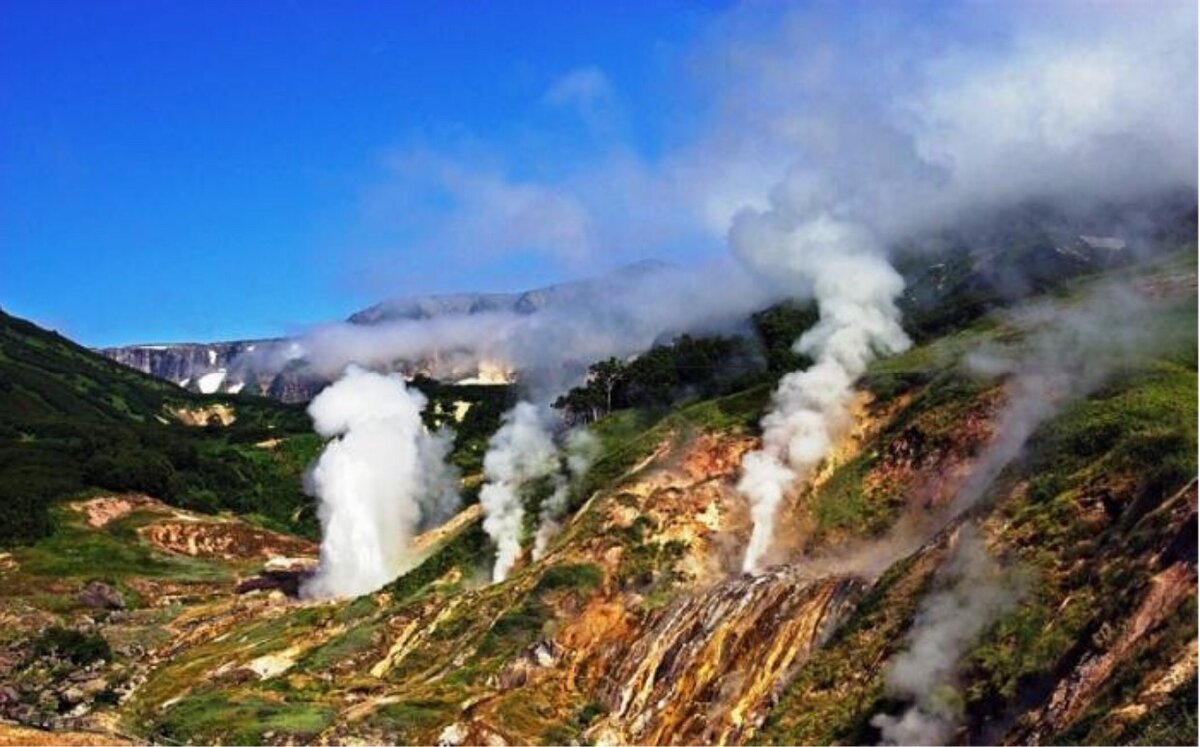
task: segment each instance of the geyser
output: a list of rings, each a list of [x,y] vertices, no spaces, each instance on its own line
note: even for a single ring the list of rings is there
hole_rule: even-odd
[[[885,259],[875,237],[865,225],[840,216],[836,192],[821,180],[798,174],[774,192],[770,210],[742,213],[732,229],[731,240],[738,255],[759,273],[783,279],[800,296],[810,293],[821,312],[819,322],[796,341],[793,349],[816,360],[810,368],[784,375],[774,393],[771,410],[763,419],[762,449],[745,455],[738,489],[749,498],[753,528],[742,566],[745,572],[758,572],[772,538],[776,513],[788,487],[812,474],[837,438],[852,424],[848,410],[854,383],[875,356],[905,350],[910,342],[900,326],[896,300],[903,289],[903,280]]]
[[[308,409],[316,431],[330,440],[309,475],[311,491],[320,499],[319,514],[323,532],[318,571],[301,589],[305,597],[355,596],[376,590],[401,573],[414,561],[409,552],[411,537],[422,523],[444,520],[458,504],[455,478],[445,463],[446,440],[428,432],[420,418],[427,401],[421,393],[408,388],[400,376],[379,374],[351,366],[344,375],[314,398]]]
[[[556,474],[553,493],[543,502],[539,512],[539,523],[532,552],[533,559],[538,560],[544,556],[550,542],[561,529],[560,522],[568,507],[569,493],[572,482],[577,482],[586,472],[599,454],[600,445],[595,436],[583,429],[575,429],[567,434],[563,450],[565,455],[566,471]]]

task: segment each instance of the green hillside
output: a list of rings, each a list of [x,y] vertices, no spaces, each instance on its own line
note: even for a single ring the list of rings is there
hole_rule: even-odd
[[[208,513],[230,511],[276,529],[315,538],[318,527],[312,502],[301,490],[301,474],[321,448],[303,406],[250,395],[197,394],[106,359],[58,334],[0,311],[0,545],[24,542],[48,535],[53,529],[49,508],[58,500],[96,490],[142,492],[178,506]],[[424,416],[431,427],[453,425],[456,436],[453,459],[466,475],[479,471],[486,441],[514,396],[509,387],[444,385],[426,378],[413,383],[431,400]],[[454,402],[469,403],[463,422],[453,422]]]
[[[47,535],[53,529],[49,508],[55,501],[93,489],[143,492],[175,504],[209,512],[223,510],[259,515],[265,522],[312,536],[316,527],[309,500],[301,493],[299,475],[320,445],[302,408],[255,397],[195,394],[117,364],[38,326],[0,311],[0,543],[24,542]],[[255,443],[280,438],[280,445],[270,450],[253,447]],[[218,409],[234,419],[222,426]]]

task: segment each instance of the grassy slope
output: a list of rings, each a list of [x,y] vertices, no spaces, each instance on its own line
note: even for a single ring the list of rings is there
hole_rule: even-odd
[[[319,447],[302,408],[255,397],[195,394],[114,363],[54,333],[0,312],[0,543],[26,542],[48,535],[53,527],[49,508],[58,500],[93,488],[142,491],[197,510],[227,510],[260,516],[264,524],[312,535],[316,531],[315,518],[300,490],[299,474]],[[170,411],[182,408],[201,409],[218,405],[229,406],[238,417],[230,427],[192,427],[181,425]],[[269,438],[283,439],[280,449],[268,450],[255,447],[253,443]]]
[[[1103,388],[1040,427],[1022,458],[1008,468],[978,512],[994,546],[1026,578],[1027,593],[1018,609],[995,624],[964,658],[962,706],[970,739],[992,741],[1007,729],[1034,728],[1027,709],[1047,699],[1056,681],[1090,653],[1103,653],[1099,639],[1124,629],[1161,564],[1155,556],[1174,540],[1159,508],[1196,475],[1196,299],[1194,294],[1155,314],[1143,331],[1171,341],[1161,356],[1134,363]],[[917,604],[946,550],[941,542],[891,568],[825,649],[801,668],[782,695],[760,737],[772,743],[871,743],[879,738],[868,722],[874,714],[900,708],[885,696],[882,683],[888,657],[900,648]],[[1194,593],[1129,655],[1131,661],[1088,709],[1083,720],[1053,741],[1130,742],[1147,733],[1171,743],[1193,743],[1196,735],[1194,679],[1176,690],[1172,704],[1124,731],[1103,717],[1174,660],[1197,637]],[[898,373],[911,381],[937,381],[946,374],[947,349],[964,349],[963,340],[1003,332],[986,323],[875,365],[869,381],[893,389]],[[1195,257],[1189,253],[1138,272],[1195,274]],[[851,463],[844,482],[861,492],[857,500],[885,514],[888,507],[861,494],[864,465]],[[854,517],[860,530],[868,535],[878,524],[869,511]],[[970,388],[952,394],[960,404]]]
[[[152,676],[123,711],[134,730],[167,741],[261,742],[264,738],[301,740],[332,728],[402,742],[431,741],[443,725],[460,718],[464,700],[489,691],[492,678],[521,650],[557,624],[565,600],[590,593],[596,572],[586,564],[520,568],[506,584],[477,588],[490,551],[477,521],[450,538],[422,564],[378,594],[345,603],[293,609],[237,627],[235,634],[182,650]],[[1035,576],[1039,593],[1018,611],[995,626],[968,656],[964,709],[974,730],[1011,715],[1020,695],[1081,656],[1080,643],[1128,610],[1151,570],[1143,561],[1157,535],[1153,503],[1195,471],[1195,343],[1128,374],[1043,427],[1031,452],[1040,456],[1015,465],[994,492],[995,516],[1014,561]],[[944,549],[938,545],[890,569],[824,651],[800,670],[768,722],[762,738],[785,742],[874,740],[865,722],[876,710],[896,707],[881,696],[885,657],[896,649]],[[1006,339],[1003,327],[986,318],[874,366],[865,383],[884,404],[904,393],[913,399],[877,441],[882,445],[915,428],[928,441],[951,436],[962,413],[988,389],[955,373],[958,356],[983,339]],[[701,429],[727,433],[750,430],[766,405],[770,387],[656,413],[621,411],[593,426],[605,450],[571,500],[576,509],[597,491],[608,501],[629,470],[665,440],[683,441]],[[119,584],[125,573],[199,582],[220,577],[229,570],[162,557],[130,543],[126,526],[97,533],[71,527],[23,551],[23,568],[84,578],[90,565],[113,559],[111,578]],[[879,456],[870,450],[841,468],[813,502],[823,530],[870,537],[888,524],[898,508],[893,495],[863,488]],[[1129,732],[1112,733],[1102,714],[1139,685],[1145,672],[1130,670],[1096,701],[1095,709],[1065,739],[1179,738],[1195,731],[1194,700],[1155,710]],[[578,737],[599,707],[583,693],[572,694],[570,719],[549,705],[560,694],[517,690],[498,704],[516,733],[560,743]],[[202,676],[216,663],[281,651],[297,643],[304,648],[289,675],[262,681]],[[1138,482],[1099,539],[1080,506],[1105,476],[1129,476]],[[409,620],[430,633],[425,641],[381,680],[365,674]],[[1151,670],[1173,654],[1180,641],[1196,640],[1194,616],[1180,614],[1145,645],[1146,668]],[[352,696],[394,698],[357,722],[341,724],[334,718]],[[579,514],[554,545],[569,548],[596,530],[591,509]],[[195,432],[206,449],[242,448],[223,434]],[[1171,315],[1166,325],[1194,328],[1194,299]],[[305,463],[304,450],[283,450],[292,467]],[[1095,567],[1091,576],[1072,571],[1081,562]],[[432,616],[455,602],[458,606],[434,624]],[[1025,481],[1033,487],[1026,492],[1006,490]],[[170,397],[178,390],[150,379]],[[277,458],[256,449],[254,459]],[[190,401],[211,399],[177,392]],[[1181,268],[1195,274],[1194,259]]]
[[[319,721],[327,728],[399,743],[435,742],[441,728],[458,718],[464,701],[492,693],[495,675],[524,649],[561,623],[561,608],[592,592],[601,582],[600,569],[587,561],[521,565],[504,584],[479,586],[490,569],[491,550],[478,520],[451,536],[424,562],[377,593],[351,602],[289,612],[284,619],[250,626],[234,641],[214,641],[184,652],[152,677],[128,710],[128,726],[136,732],[178,741],[234,741],[253,744],[264,741],[258,717],[270,715],[277,736],[311,737],[310,725]],[[666,440],[681,444],[700,431],[749,429],[762,411],[769,388],[760,387],[737,395],[696,403],[663,413],[620,412],[595,427],[605,451],[572,497],[576,508],[597,490],[609,497],[627,473]],[[578,693],[567,698],[575,716],[563,724],[556,693],[542,698],[518,690],[497,705],[516,734],[543,735],[553,744],[580,737],[582,728],[600,713],[596,704]],[[214,660],[230,657],[249,644],[255,653],[279,652],[300,644],[305,649],[287,676],[259,682],[197,682],[195,673]],[[383,642],[412,621],[427,634],[418,646],[379,680],[364,674],[388,650]],[[338,724],[332,716],[349,689],[364,698],[385,697],[391,700],[354,724]],[[559,536],[552,547],[569,547],[588,538],[600,509],[592,507]],[[327,639],[313,632],[333,628]],[[278,700],[268,712],[261,704]],[[179,696],[168,708],[159,706]]]

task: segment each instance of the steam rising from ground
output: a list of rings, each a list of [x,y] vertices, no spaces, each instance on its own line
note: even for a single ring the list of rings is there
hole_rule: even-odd
[[[539,525],[536,533],[532,556],[535,561],[543,557],[551,539],[561,530],[560,520],[566,512],[572,482],[579,481],[599,455],[600,445],[596,437],[585,430],[577,429],[568,433],[564,449],[567,472],[556,475],[553,493],[542,504],[539,514]]]
[[[796,350],[816,358],[815,366],[782,379],[763,423],[763,448],[746,456],[739,488],[749,498],[754,525],[743,568],[755,572],[769,546],[776,511],[789,487],[807,478],[848,424],[846,407],[853,383],[874,356],[906,348],[895,302],[903,289],[900,277],[887,263],[885,249],[978,216],[1037,199],[1076,209],[1124,196],[1195,182],[1195,10],[1179,5],[1147,18],[1133,8],[1090,13],[1077,30],[1062,16],[1055,26],[1020,11],[1002,20],[1014,39],[1010,45],[982,44],[970,55],[954,45],[939,49],[901,41],[883,46],[889,65],[851,41],[832,46],[817,39],[820,20],[802,12],[789,17],[763,45],[726,52],[740,86],[725,90],[733,111],[749,113],[775,125],[768,145],[779,148],[789,171],[771,189],[765,208],[741,210],[729,235],[736,254],[753,270],[793,296],[816,298],[821,322],[796,342]],[[790,50],[820,49],[825,58],[810,59]],[[1174,102],[1172,90],[1186,91],[1187,109]],[[895,31],[910,32],[905,19],[889,19]],[[1189,165],[1185,170],[1171,163],[1177,156]],[[1024,441],[1014,425],[1012,443]]]
[[[924,745],[947,744],[960,718],[960,702],[955,684],[959,659],[990,624],[1014,608],[1018,599],[1018,590],[991,556],[972,526],[968,525],[960,529],[949,558],[939,571],[936,583],[941,588],[923,599],[907,638],[908,648],[893,659],[886,676],[888,693],[914,702],[898,717],[878,713],[870,723],[880,729],[885,744]]]
[[[533,481],[553,474],[558,466],[558,455],[547,425],[547,412],[530,402],[520,402],[504,416],[503,426],[491,437],[484,461],[484,474],[487,481],[479,494],[484,513],[484,530],[496,545],[497,555],[492,576],[495,582],[504,581],[520,554],[520,542],[523,529],[524,513],[521,490]]]
[[[772,538],[775,516],[786,490],[795,482],[806,479],[823,459],[835,440],[851,425],[849,411],[854,383],[874,356],[905,350],[910,342],[900,326],[896,299],[903,290],[903,280],[884,258],[875,238],[866,226],[838,216],[844,211],[829,186],[812,177],[797,175],[775,192],[771,211],[743,214],[735,224],[731,238],[737,254],[756,270],[789,281],[800,296],[809,292],[816,299],[821,319],[794,344],[796,352],[811,355],[817,362],[809,369],[784,375],[773,396],[772,409],[763,419],[763,446],[745,457],[738,489],[749,497],[753,527],[743,564],[745,572],[756,572]]]
[[[594,437],[582,430],[569,432],[562,455],[554,442],[551,415],[544,406],[522,401],[504,415],[502,427],[491,437],[484,460],[484,473],[487,481],[481,490],[480,499],[484,513],[484,530],[496,545],[497,553],[492,575],[494,583],[505,580],[520,555],[525,512],[523,502],[525,490],[536,481],[547,479],[551,481],[552,493],[541,503],[533,553],[534,559],[540,559],[553,536],[560,530],[559,521],[566,509],[571,481],[580,478],[597,455],[598,444]]]
[[[1172,325],[1162,305],[1129,285],[1107,284],[1078,299],[1038,303],[1011,313],[1008,322],[1021,337],[1007,348],[989,344],[967,356],[966,368],[979,376],[1006,376],[1007,397],[990,444],[978,455],[950,504],[930,515],[905,514],[883,539],[832,550],[829,554],[805,559],[799,569],[811,566],[814,575],[851,574],[872,578],[928,542],[929,538],[978,504],[1006,467],[1018,457],[1039,426],[1073,402],[1095,390],[1124,368],[1136,367],[1157,352],[1179,348],[1193,332],[1191,325]],[[911,701],[901,716],[877,714],[871,723],[881,729],[883,741],[894,744],[944,744],[952,738],[961,718],[955,680],[959,659],[991,623],[1014,608],[1020,592],[1017,576],[1004,572],[988,555],[973,527],[967,525],[960,529],[950,557],[939,574],[939,588],[922,602],[908,640],[908,648],[894,659],[885,682],[890,695]]]
[[[987,343],[968,354],[962,363],[967,373],[985,378],[1005,377],[1006,401],[996,417],[992,439],[972,461],[968,473],[948,504],[929,512],[924,506],[910,508],[881,538],[838,547],[800,561],[802,567],[810,567],[814,575],[844,574],[875,578],[895,562],[920,548],[935,534],[979,504],[1007,466],[1019,457],[1039,426],[1110,380],[1112,376],[1164,350],[1177,349],[1187,341],[1174,336],[1189,334],[1190,328],[1169,325],[1162,305],[1128,284],[1107,283],[1074,300],[1039,302],[1008,313],[1006,324],[1021,337],[1008,346]]]
[[[1048,10],[1010,4],[940,8],[937,23],[904,11],[834,14],[750,4],[721,17],[693,55],[705,119],[689,122],[687,134],[646,158],[625,142],[551,169],[514,167],[513,172],[556,174],[543,182],[506,175],[503,157],[456,160],[455,154],[400,154],[394,158],[397,195],[435,194],[446,211],[422,223],[414,245],[437,251],[534,251],[606,266],[654,253],[678,258],[681,245],[714,253],[726,233],[743,270],[725,256],[666,275],[625,278],[581,299],[530,313],[494,312],[389,322],[374,327],[340,324],[312,330],[274,368],[301,354],[317,374],[334,375],[350,362],[377,367],[432,358],[450,370],[493,359],[518,370],[538,402],[580,378],[590,361],[636,353],[672,334],[721,328],[783,296],[817,300],[821,321],[795,343],[816,364],[782,378],[763,426],[763,449],[747,456],[739,488],[749,497],[754,526],[743,567],[756,571],[770,542],[775,513],[787,490],[808,476],[848,424],[846,406],[854,384],[873,358],[906,348],[896,304],[903,283],[886,258],[888,248],[1033,200],[1074,210],[1196,183],[1196,7],[1165,3],[1150,9],[1135,4],[1067,5]],[[519,553],[522,485],[556,473],[553,441],[543,418],[517,408],[493,441],[483,499],[490,533],[500,550],[495,576],[503,578]],[[957,500],[973,504],[1037,426],[1046,402],[1058,402],[1092,374],[1076,366],[1066,384],[1056,368],[1025,368],[1036,356],[1011,362],[1013,396],[997,437]],[[611,98],[622,94],[599,70],[591,72]]]
[[[446,464],[447,437],[428,433],[420,417],[426,402],[423,394],[407,388],[400,376],[387,376],[351,367],[340,380],[323,390],[308,407],[317,433],[331,439],[309,474],[310,486],[320,501],[319,512],[323,531],[320,565],[316,575],[304,585],[303,594],[309,597],[354,596],[376,590],[407,568],[414,560],[409,554],[410,539],[420,526],[444,520],[458,508],[457,477]]]

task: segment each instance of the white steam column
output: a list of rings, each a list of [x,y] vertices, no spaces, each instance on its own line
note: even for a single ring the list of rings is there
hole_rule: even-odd
[[[547,417],[541,408],[528,402],[520,402],[504,415],[502,427],[491,437],[484,461],[484,473],[487,481],[480,492],[480,500],[485,516],[483,528],[497,546],[497,556],[493,571],[493,582],[504,581],[520,554],[520,542],[524,518],[521,490],[529,482],[555,473],[559,466],[558,452],[547,426]]]
[[[789,486],[808,478],[851,423],[849,409],[854,383],[876,355],[903,351],[910,343],[900,325],[896,299],[903,290],[903,280],[885,259],[872,232],[864,224],[848,219],[833,190],[819,179],[797,173],[773,192],[770,210],[740,214],[733,227],[730,239],[737,254],[754,270],[766,277],[783,279],[796,297],[814,297],[821,319],[793,345],[796,352],[811,356],[817,362],[807,370],[785,374],[773,395],[771,411],[762,419],[763,441],[761,449],[744,457],[738,489],[749,498],[753,527],[743,563],[743,571],[757,573],[773,539],[777,511]]]
[[[412,536],[425,518],[444,519],[458,501],[453,476],[444,461],[445,442],[427,432],[420,417],[427,400],[420,392],[408,389],[400,376],[378,374],[351,366],[342,378],[322,391],[307,408],[317,432],[331,439],[310,473],[310,486],[320,501],[319,514],[323,531],[318,572],[302,588],[305,597],[357,596],[378,589],[404,571],[413,561],[409,551]]]

